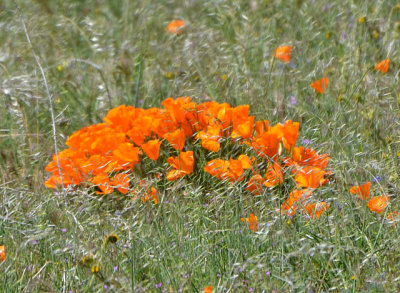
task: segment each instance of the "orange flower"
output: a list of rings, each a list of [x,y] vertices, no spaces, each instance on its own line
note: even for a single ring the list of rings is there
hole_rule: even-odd
[[[264,181],[262,176],[259,174],[254,174],[250,179],[247,185],[246,189],[254,195],[260,195],[262,190],[263,181]]]
[[[155,140],[150,140],[141,146],[142,150],[148,155],[151,160],[155,161],[157,160],[159,156],[159,152],[161,144],[161,141],[158,139],[153,139]]]
[[[193,151],[188,151],[186,152],[181,152],[178,157],[171,157],[167,158],[167,161],[174,169],[168,172],[167,175],[167,180],[172,181],[184,176],[187,175],[191,174],[193,171],[194,166],[194,162]]]
[[[278,185],[283,183],[284,179],[282,170],[281,166],[277,163],[271,163],[273,164],[269,164],[269,165],[266,172],[265,177],[264,185],[267,187],[274,187]]]
[[[294,147],[293,149],[292,158],[290,159],[285,160],[286,165],[312,166],[317,167],[321,169],[325,169],[327,166],[329,162],[329,157],[327,154],[319,155],[312,149],[305,148],[302,146],[298,147]]]
[[[248,120],[236,126],[232,134],[232,138],[237,138],[239,137],[243,139],[247,139],[251,137],[253,133],[254,117],[254,116],[250,117],[249,116]]]
[[[113,177],[111,181],[112,181],[113,187],[118,189],[122,194],[126,194],[129,190],[130,179],[128,175],[123,173],[119,173]]]
[[[299,122],[293,122],[290,120],[286,120],[283,129],[283,140],[285,147],[289,152],[290,150],[290,148],[295,146],[298,137],[299,127],[300,126]]]
[[[0,262],[2,262],[6,260],[6,256],[5,247],[4,245],[0,245]]]
[[[221,159],[216,159],[209,161],[204,168],[204,171],[215,177],[222,179],[224,174],[226,174],[228,171],[229,166],[229,162]]]
[[[326,90],[328,87],[329,82],[329,78],[327,77],[323,78],[320,78],[322,79],[316,81],[312,83],[311,82],[311,87],[314,88],[315,91],[321,94],[323,94]]]
[[[305,206],[305,212],[312,218],[320,218],[321,215],[326,211],[329,206],[326,202],[320,202],[316,203],[310,203]]]
[[[182,20],[174,20],[168,24],[167,28],[166,28],[168,32],[176,34],[181,34],[182,32],[183,27],[185,26],[185,22]]]
[[[289,63],[291,58],[291,52],[293,47],[291,46],[281,46],[277,48],[275,52],[275,58],[276,58],[286,63]]]
[[[295,190],[291,192],[288,199],[283,203],[281,207],[281,211],[288,214],[289,216],[293,216],[295,214],[298,205],[303,205],[306,200],[312,196],[312,191],[308,189],[304,189],[302,190]]]
[[[375,196],[377,197],[373,197],[368,201],[367,205],[371,211],[379,214],[380,213],[385,209],[388,203],[389,199],[389,197],[387,196]]]
[[[354,186],[349,189],[350,193],[355,194],[361,199],[367,200],[370,196],[370,192],[371,182],[368,182],[360,186]]]
[[[250,227],[249,225],[250,230],[254,231],[255,233],[258,229],[258,221],[257,216],[255,216],[252,212],[250,215],[250,218],[243,218],[242,216],[241,220],[242,222],[246,222],[249,223]]]
[[[150,199],[152,200],[154,204],[158,204],[159,200],[158,199],[157,193],[157,189],[153,187],[151,187],[148,191],[147,189],[147,194],[141,197],[141,201],[144,203],[148,201]]]
[[[212,293],[214,288],[214,286],[208,286],[203,289],[203,293]]]
[[[386,73],[388,71],[390,63],[390,59],[386,59],[382,61],[377,64],[376,64],[375,68],[378,72],[379,71],[383,73]]]
[[[206,149],[214,152],[218,152],[220,149],[220,145],[219,141],[220,137],[221,127],[220,125],[213,125],[207,127],[207,132],[205,131],[200,131],[196,136],[196,138],[201,140],[202,147]]]
[[[96,194],[109,194],[113,192],[113,185],[109,177],[106,173],[101,173],[92,178],[91,182],[97,186],[100,190],[101,191],[96,191]]]
[[[113,151],[113,155],[117,158],[122,161],[129,162],[131,162],[135,164],[139,162],[139,149],[138,147],[134,147],[131,143],[122,143]]]
[[[166,133],[164,136],[165,139],[176,149],[180,151],[184,148],[185,144],[185,134],[184,130],[180,129],[176,129],[175,131]]]
[[[298,186],[300,187],[313,188],[317,188],[326,184],[327,180],[323,177],[327,172],[320,169],[320,168],[309,166],[307,166],[303,168],[295,175],[295,180]]]
[[[269,121],[265,120],[261,121],[256,121],[254,126],[256,133],[257,137],[260,137],[264,132],[268,131],[269,125]]]

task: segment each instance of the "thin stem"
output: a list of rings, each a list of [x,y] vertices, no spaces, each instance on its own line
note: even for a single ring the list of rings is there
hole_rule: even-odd
[[[47,94],[49,103],[49,108],[51,116],[52,126],[52,133],[57,164],[63,192],[65,196],[65,187],[60,163],[57,142],[56,128],[55,121],[54,109],[53,105],[52,96],[50,92],[48,84],[43,68],[37,55],[34,49],[27,30],[25,22],[20,9],[19,5],[14,1],[15,6],[16,5],[20,19],[24,29],[25,35],[30,47],[35,60],[40,70],[43,79]],[[66,197],[65,199],[65,205],[66,203]]]

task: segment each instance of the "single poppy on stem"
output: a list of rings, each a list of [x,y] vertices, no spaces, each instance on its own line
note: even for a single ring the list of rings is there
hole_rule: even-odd
[[[0,262],[2,262],[6,260],[6,256],[5,247],[4,245],[0,245]]]
[[[243,218],[242,216],[241,220],[242,222],[246,222],[250,224],[249,225],[250,230],[256,232],[258,229],[258,220],[257,216],[256,216],[252,213],[251,213],[249,218]]]
[[[276,58],[286,63],[289,63],[291,59],[291,53],[293,46],[281,46],[277,48],[275,52],[275,58]]]
[[[371,211],[379,214],[380,213],[385,209],[389,201],[389,197],[387,196],[375,196],[377,197],[373,197],[368,201],[367,205],[368,207]]]
[[[356,194],[360,199],[367,200],[370,196],[370,192],[371,182],[368,182],[364,184],[359,186],[352,186],[349,191],[351,192],[349,193]]]
[[[325,92],[328,87],[329,82],[329,78],[327,77],[325,77],[313,82],[310,86],[317,92],[321,94],[325,93]]]
[[[166,28],[168,32],[175,34],[181,34],[184,26],[185,26],[185,22],[182,20],[174,20],[168,24],[167,28]]]
[[[383,73],[386,73],[388,71],[390,64],[390,59],[386,59],[382,61],[377,64],[376,64],[375,68],[378,72],[379,71]]]

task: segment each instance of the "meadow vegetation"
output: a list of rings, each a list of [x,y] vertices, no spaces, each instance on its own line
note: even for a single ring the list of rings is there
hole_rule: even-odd
[[[399,70],[400,4],[395,1],[262,0],[168,1],[150,0],[138,1],[9,0],[0,3],[0,292],[208,292],[390,292],[400,291],[399,175],[400,103]],[[67,149],[68,137],[84,127],[105,122],[111,125],[115,117],[123,117],[121,109],[113,119],[109,111],[123,105],[146,109],[153,108],[164,109],[179,97],[191,97],[192,104],[203,105],[213,101],[235,107],[249,104],[249,114],[255,121],[266,120],[279,132],[279,157],[292,154],[291,136],[280,127],[288,120],[299,122],[297,146],[313,149],[321,156],[329,156],[329,165],[321,167],[323,174],[316,184],[305,183],[289,171],[271,185],[264,182],[257,192],[247,184],[253,174],[244,165],[257,163],[269,172],[278,172],[269,157],[265,162],[257,161],[262,152],[252,153],[253,142],[242,143],[243,133],[238,133],[238,140],[227,138],[216,142],[200,129],[195,129],[192,141],[186,128],[186,149],[175,146],[159,132],[150,151],[140,153],[141,163],[130,183],[114,190],[98,178],[75,186],[68,181],[63,191],[56,178],[58,170],[53,135],[55,127],[58,152]],[[312,214],[301,204],[293,214],[283,205],[295,188],[312,188],[314,202],[323,203],[321,212]],[[210,160],[228,160],[233,166],[243,158],[240,175],[218,174],[204,167]],[[43,78],[28,41],[22,19],[25,23],[34,51],[39,58],[48,82],[55,115],[53,123]],[[193,150],[195,163],[193,171],[179,169],[178,156]],[[116,157],[129,163],[122,149]],[[217,130],[231,137],[235,126],[226,133],[226,128]],[[154,150],[159,142],[161,146],[160,159]],[[283,168],[294,167],[279,159]],[[53,159],[54,169],[44,170]],[[102,149],[115,141],[112,136]],[[212,146],[202,144],[209,138]]]

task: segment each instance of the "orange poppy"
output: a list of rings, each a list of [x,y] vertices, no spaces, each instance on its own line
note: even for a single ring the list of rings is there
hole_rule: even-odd
[[[161,144],[161,141],[158,139],[153,139],[155,140],[150,140],[142,145],[141,147],[142,149],[148,156],[151,160],[155,161],[157,160],[159,156],[159,152]]]
[[[113,152],[114,156],[122,161],[136,163],[140,162],[139,161],[139,149],[138,147],[134,147],[131,143],[121,143]]]
[[[304,201],[305,201],[312,196],[312,191],[308,189],[304,189],[300,190],[295,190],[290,193],[288,199],[283,203],[281,207],[281,211],[289,215],[289,216],[293,216],[295,214],[298,205],[303,205]]]
[[[319,168],[310,166],[306,166],[301,169],[295,176],[295,180],[298,186],[300,187],[313,188],[317,188],[326,184],[327,183],[327,179],[323,178],[327,172]]]
[[[258,229],[258,220],[257,216],[256,216],[252,213],[251,213],[249,218],[243,218],[242,216],[241,220],[242,222],[246,222],[250,224],[249,225],[250,230],[256,232]]]
[[[184,130],[180,129],[176,129],[175,131],[166,133],[164,136],[165,139],[176,149],[180,151],[184,148],[185,144],[185,134]]]
[[[260,137],[264,132],[268,131],[269,123],[269,121],[268,120],[265,120],[261,121],[256,121],[254,125],[254,126],[256,133],[257,137]]]
[[[299,131],[299,126],[300,126],[299,122],[292,122],[291,120],[287,120],[284,124],[283,131],[283,141],[286,149],[290,151],[290,148],[295,146],[298,137]]]
[[[240,155],[239,154],[238,160],[241,164],[244,169],[251,169],[252,167],[252,159],[251,159],[246,155],[242,155],[244,154]],[[254,161],[254,158],[253,159]]]
[[[214,286],[208,286],[203,289],[203,293],[212,293],[214,288]]]
[[[222,179],[224,174],[226,174],[228,171],[229,166],[229,162],[221,159],[216,159],[209,161],[204,168],[204,171],[215,177]]]
[[[171,157],[167,158],[167,162],[173,167],[173,170],[169,171],[167,174],[167,180],[172,181],[184,176],[187,175],[191,174],[193,172],[194,164],[194,160],[193,151],[188,151],[186,152],[181,152],[178,157]]]
[[[175,20],[171,22],[170,22],[166,28],[168,32],[176,34],[181,34],[184,26],[185,26],[185,22],[182,20]]]
[[[107,173],[101,173],[92,178],[91,181],[94,184],[100,189],[100,191],[96,191],[96,194],[109,194],[113,192],[113,185]]]
[[[291,53],[293,46],[281,46],[277,48],[275,52],[275,58],[276,58],[286,63],[289,63],[291,59]]]
[[[379,214],[380,213],[385,209],[389,201],[389,197],[387,196],[375,196],[377,197],[373,197],[368,201],[367,205],[368,207],[371,211]]]
[[[317,92],[321,94],[323,94],[326,90],[328,87],[329,82],[329,78],[327,77],[323,78],[320,78],[322,79],[316,81],[312,83],[311,82],[311,87]]]
[[[305,212],[312,218],[320,218],[321,215],[326,211],[329,206],[326,202],[320,202],[316,203],[310,203],[305,206]]]
[[[354,186],[349,189],[350,193],[355,194],[361,199],[367,200],[370,196],[370,192],[371,182],[368,182],[364,184],[359,186]]]
[[[148,191],[147,189],[147,194],[141,197],[141,201],[144,203],[148,201],[149,199],[153,201],[154,204],[158,204],[159,200],[158,199],[157,193],[157,189],[153,187],[151,187]]]
[[[119,173],[114,176],[111,181],[112,181],[113,187],[118,189],[122,194],[126,194],[129,190],[130,179],[128,175],[123,173]]]
[[[379,71],[383,73],[386,73],[388,71],[390,64],[390,59],[386,59],[382,61],[377,64],[376,64],[375,68],[378,72]]]
[[[326,168],[329,162],[329,157],[327,154],[319,155],[312,149],[305,148],[302,146],[298,147],[294,147],[292,150],[292,158],[285,160],[286,165],[303,166],[312,166],[317,167],[323,170],[324,169]]]
[[[2,262],[6,260],[6,256],[5,247],[4,245],[0,245],[0,262]]]
[[[196,136],[196,138],[201,140],[202,147],[210,151],[217,152],[220,150],[220,145],[219,141],[221,133],[221,126],[219,125],[211,125],[207,127],[207,131],[200,131]]]
[[[268,131],[265,132],[260,135],[256,140],[252,142],[252,146],[257,153],[262,156],[266,156],[270,158],[274,157],[278,154],[282,137],[283,137],[283,132],[280,131],[278,127],[274,126],[275,127],[269,127]]]
[[[248,118],[248,120],[240,124],[235,127],[234,128],[232,135],[232,138],[237,138],[239,137],[243,139],[247,139],[251,137],[253,134],[254,116],[252,116]]]
[[[281,171],[282,167],[277,163],[270,163],[268,167],[266,172],[265,177],[264,185],[267,187],[274,187],[278,185],[283,183],[284,179],[282,169]]]
[[[262,176],[260,174],[256,174],[252,176],[248,182],[246,189],[246,190],[250,192],[254,195],[260,195],[262,190],[263,181],[264,181]]]

